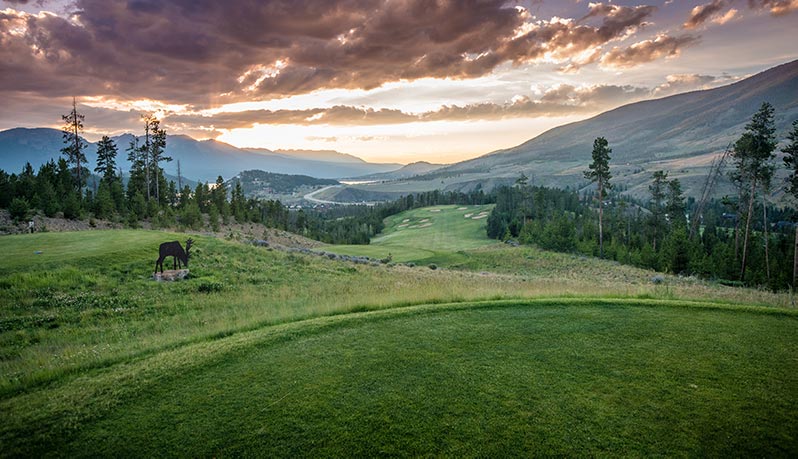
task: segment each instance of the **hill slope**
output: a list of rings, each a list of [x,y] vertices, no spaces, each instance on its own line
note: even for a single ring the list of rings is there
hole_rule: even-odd
[[[254,197],[270,197],[281,194],[291,194],[296,192],[303,187],[310,188],[329,185],[335,185],[340,182],[332,179],[319,179],[304,175],[294,175],[270,173],[259,170],[247,170],[240,173],[226,182],[228,190],[232,189],[236,182],[241,183],[244,194],[247,198]]]
[[[423,161],[418,161],[404,166],[399,169],[392,171],[362,176],[356,178],[363,180],[393,180],[410,178],[415,176],[430,173],[445,166],[442,164],[436,164]]]
[[[653,171],[662,169],[681,179],[686,194],[698,194],[713,157],[739,136],[750,119],[764,101],[775,106],[777,135],[783,138],[791,122],[798,118],[798,60],[773,68],[733,84],[713,89],[680,94],[664,98],[629,104],[585,120],[552,129],[520,145],[449,166],[399,184],[360,186],[383,191],[391,190],[418,191],[440,188],[451,190],[470,190],[477,186],[488,188],[496,184],[510,183],[523,172],[536,184],[559,187],[584,185],[582,174],[590,160],[593,140],[600,136],[607,138],[611,147],[614,182],[629,187],[633,194],[645,195]]]

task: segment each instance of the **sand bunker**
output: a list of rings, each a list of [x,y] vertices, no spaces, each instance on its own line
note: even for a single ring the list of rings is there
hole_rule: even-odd
[[[467,207],[461,207],[459,208],[455,209],[459,211],[466,210],[467,210]]]
[[[474,220],[483,219],[483,218],[487,218],[488,216],[487,214],[483,215],[484,214],[481,214],[471,218]]]
[[[397,226],[397,228],[401,228],[409,226],[408,225],[406,222],[405,224],[401,224]]]
[[[421,223],[425,223],[429,221],[429,219],[423,219],[419,222]]]
[[[430,212],[439,212],[442,210],[440,209],[430,209]]]
[[[432,223],[425,223],[427,224],[419,225],[418,224],[417,228],[424,228],[432,226]]]
[[[467,213],[469,214],[465,214],[464,217],[465,218],[469,218],[473,216],[473,213]]]
[[[404,223],[406,223],[410,221],[410,219],[405,219],[401,222]]]

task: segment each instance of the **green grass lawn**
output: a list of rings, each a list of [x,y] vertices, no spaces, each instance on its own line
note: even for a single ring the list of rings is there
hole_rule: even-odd
[[[467,221],[456,206],[436,212],[419,209],[388,226],[409,225],[384,234],[385,243],[422,243],[449,268],[357,265],[314,255],[281,252],[206,236],[138,230],[93,231],[0,237],[0,424],[0,455],[39,455],[47,451],[68,455],[127,453],[140,455],[298,454],[404,454],[489,455],[527,452],[649,455],[661,451],[695,455],[753,451],[774,455],[795,453],[796,319],[787,296],[666,276],[662,285],[651,284],[651,272],[600,260],[492,243],[474,229],[485,219]],[[160,242],[195,238],[188,281],[158,284],[150,279]],[[425,225],[434,220],[455,229],[453,235],[435,234]],[[687,299],[714,302],[712,307],[678,307]],[[754,416],[749,426],[740,420],[743,414]]]
[[[555,301],[510,301],[417,307],[333,317],[261,329],[207,343],[199,343],[91,373],[55,387],[38,390],[0,402],[7,421],[0,429],[5,454],[37,455],[57,451],[59,455],[304,456],[442,455],[459,456],[577,455],[672,456],[793,456],[798,453],[798,363],[796,356],[798,318],[792,312],[643,300],[559,300]]]
[[[464,251],[497,244],[494,240],[487,238],[486,227],[487,216],[494,205],[445,205],[410,210],[386,218],[384,231],[373,239],[369,245],[348,245],[330,246],[327,250],[335,253],[385,258],[390,254],[394,261],[403,262],[450,264],[464,261]]]

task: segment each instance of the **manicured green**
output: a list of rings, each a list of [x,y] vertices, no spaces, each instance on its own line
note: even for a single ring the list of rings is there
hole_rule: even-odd
[[[436,455],[457,456],[577,455],[674,456],[791,456],[798,453],[798,362],[793,357],[798,341],[796,314],[777,310],[645,300],[552,300],[489,302],[417,307],[333,317],[267,328],[170,351],[90,373],[63,384],[0,401],[0,408],[9,418],[0,430],[5,453],[35,455],[56,451],[61,455],[308,456]]]
[[[384,258],[390,254],[393,260],[399,262],[434,263],[447,264],[463,260],[464,251],[497,244],[496,242],[488,238],[485,232],[487,217],[494,205],[444,205],[410,210],[385,218],[385,229],[367,245],[342,245],[330,247],[330,251],[337,253]]]

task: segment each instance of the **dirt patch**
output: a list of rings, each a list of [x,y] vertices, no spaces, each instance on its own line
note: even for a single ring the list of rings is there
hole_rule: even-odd
[[[15,223],[7,210],[0,210],[0,235],[17,234],[29,233],[28,221],[34,221],[34,232],[48,231],[53,232],[94,230],[119,229],[125,227],[121,224],[109,221],[97,219],[77,220],[71,220],[63,218],[52,218],[41,215],[34,216],[23,222]]]

